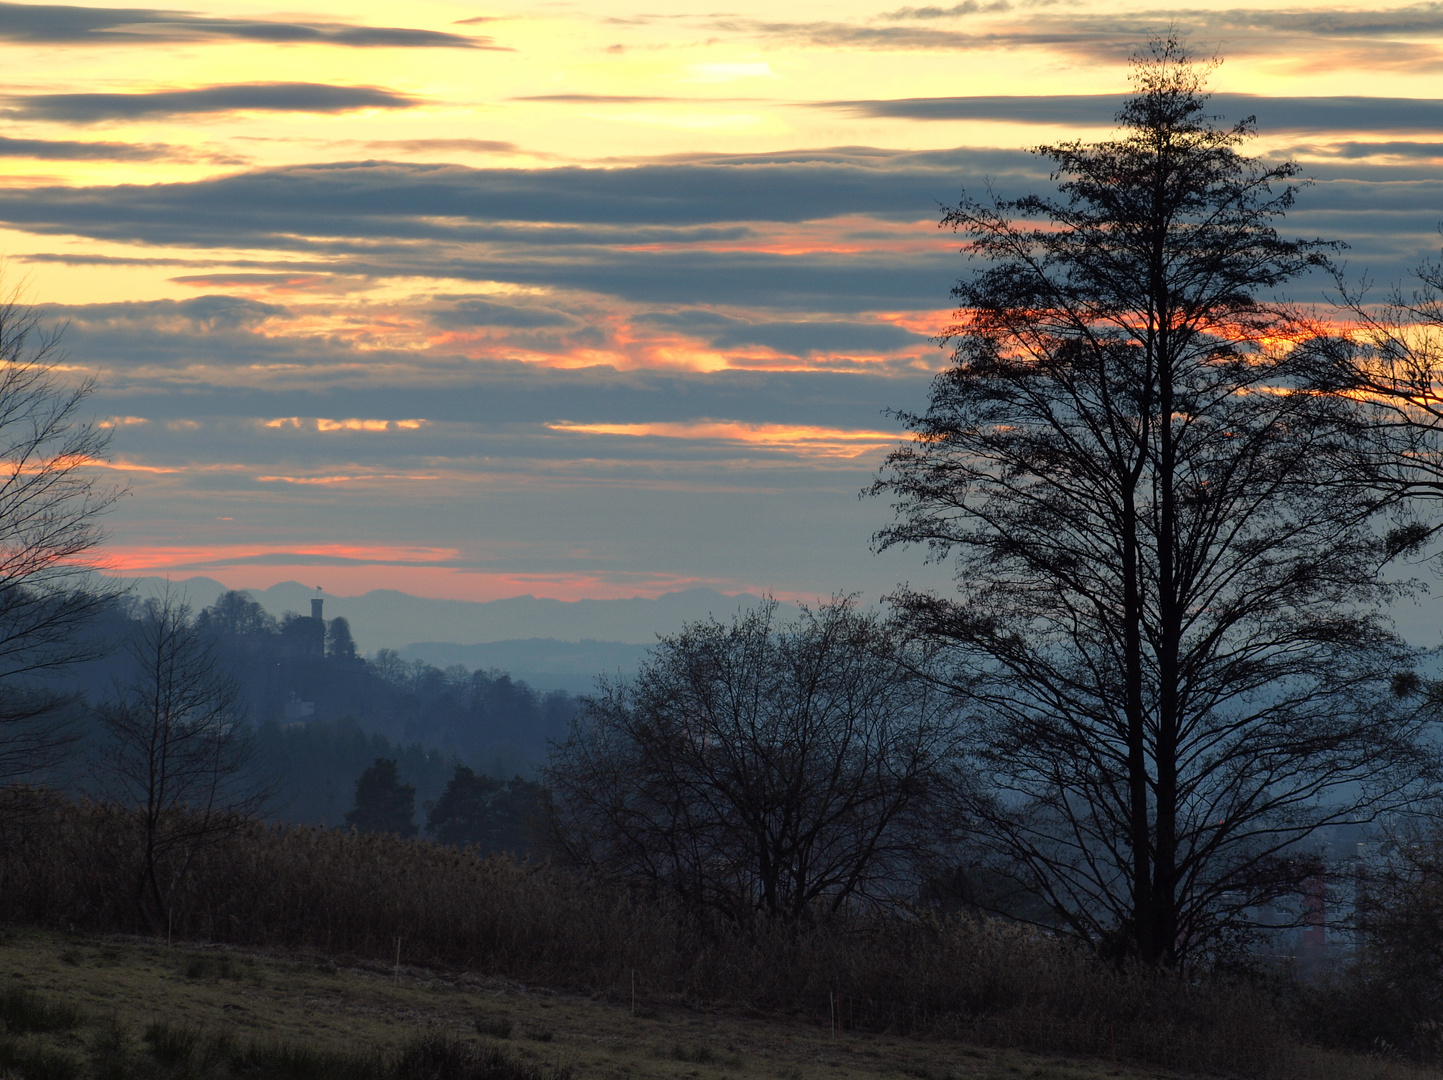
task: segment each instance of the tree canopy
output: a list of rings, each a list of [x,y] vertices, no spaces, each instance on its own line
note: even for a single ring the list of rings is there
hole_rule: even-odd
[[[345,815],[347,824],[362,832],[380,832],[397,834],[403,837],[414,836],[418,830],[414,820],[415,800],[415,786],[401,782],[396,760],[377,758],[356,781],[354,808]]]
[[[575,861],[668,888],[692,906],[715,908],[739,920],[758,913],[795,920],[857,900],[881,899],[915,886],[917,863],[944,841],[942,806],[950,789],[955,734],[949,699],[916,672],[921,657],[904,649],[887,626],[843,599],[808,612],[792,625],[777,622],[775,602],[738,615],[730,625],[702,621],[660,641],[634,680],[606,684],[584,709],[566,743],[555,748],[544,778],[556,801],[555,840]]]
[[[517,776],[508,781],[501,781],[486,775],[478,775],[468,766],[457,764],[444,792],[433,805],[428,805],[426,828],[438,842],[458,846],[473,846],[485,853],[506,852],[516,855],[527,855],[535,841],[534,831],[542,815],[544,794],[540,785]]]

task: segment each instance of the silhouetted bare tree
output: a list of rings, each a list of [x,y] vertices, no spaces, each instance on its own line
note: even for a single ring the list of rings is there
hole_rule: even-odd
[[[674,889],[690,906],[717,908],[738,919],[757,912],[794,919],[859,898],[882,898],[912,883],[917,861],[944,839],[930,816],[953,785],[955,731],[949,697],[916,673],[917,655],[908,655],[885,624],[836,600],[790,625],[777,625],[775,603],[766,603],[724,625],[712,619],[661,640],[633,680],[604,683],[575,724],[569,741],[554,750],[544,781],[554,797],[556,839],[566,853],[581,863]]]
[[[1177,965],[1244,922],[1243,909],[1289,888],[1306,863],[1288,858],[1288,848],[1325,823],[1371,816],[1412,797],[1435,763],[1419,741],[1420,723],[1387,689],[1411,658],[1378,610],[1390,592],[1378,572],[1394,553],[1373,527],[1384,500],[1357,470],[1369,418],[1348,395],[1316,393],[1316,358],[1295,346],[1315,329],[1270,296],[1295,274],[1328,266],[1323,244],[1283,240],[1274,227],[1294,199],[1294,165],[1263,166],[1238,154],[1253,121],[1222,128],[1207,114],[1206,73],[1176,40],[1158,41],[1135,64],[1136,93],[1117,116],[1123,131],[1111,141],[1039,148],[1056,170],[1061,197],[962,203],[944,216],[984,267],[956,287],[955,365],[935,380],[927,412],[903,417],[917,439],[892,454],[873,491],[894,497],[897,522],[876,537],[880,548],[916,543],[955,566],[957,596],[904,591],[894,599],[915,632],[951,653],[953,686],[969,699],[969,748],[986,778],[971,803],[981,846],[997,856],[994,866],[1038,893],[1074,932],[1150,962]]]
[[[264,800],[266,792],[247,771],[251,740],[241,710],[237,685],[218,665],[210,635],[193,625],[187,605],[168,592],[142,606],[138,637],[130,643],[133,678],[98,712],[111,741],[97,767],[105,793],[138,813],[139,853],[134,899],[141,915],[155,932],[166,928],[172,899],[201,846],[242,825]]]
[[[56,687],[54,677],[74,662],[100,654],[104,645],[85,630],[95,615],[115,601],[116,591],[95,577],[91,560],[103,537],[99,522],[118,497],[118,489],[100,484],[95,467],[105,460],[110,431],[81,415],[94,386],[88,379],[72,384],[59,374],[61,328],[47,327],[38,310],[20,301],[15,291],[0,300],[0,780],[16,778],[54,761],[71,740],[58,712],[72,697]]]
[[[1349,393],[1368,412],[1372,423],[1358,463],[1359,476],[1393,498],[1398,516],[1391,540],[1399,549],[1419,550],[1440,527],[1435,512],[1443,492],[1443,262],[1429,262],[1416,269],[1411,288],[1397,283],[1375,303],[1368,298],[1366,286],[1351,287],[1340,270],[1337,279],[1343,309],[1352,318],[1343,326],[1308,343],[1312,354],[1319,359],[1318,390]]]

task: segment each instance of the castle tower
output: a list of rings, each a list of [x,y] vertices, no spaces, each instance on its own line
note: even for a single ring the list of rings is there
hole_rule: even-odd
[[[322,610],[323,604],[323,599],[319,598],[312,598],[310,602],[311,606],[311,618],[318,620],[323,620]]]

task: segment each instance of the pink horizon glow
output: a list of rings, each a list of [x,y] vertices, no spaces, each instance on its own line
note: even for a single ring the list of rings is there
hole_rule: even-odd
[[[769,594],[782,601],[813,602],[825,598],[804,590],[785,589],[720,577],[628,572],[607,575],[570,572],[546,573],[510,573],[443,565],[380,565],[380,553],[369,555],[379,562],[340,566],[310,564],[224,565],[224,560],[238,556],[229,550],[149,549],[107,549],[102,571],[113,577],[211,578],[231,590],[263,590],[283,582],[296,581],[334,596],[355,596],[376,590],[394,590],[425,598],[483,602],[527,596],[565,601],[652,598],[693,588],[709,588],[724,595]],[[318,548],[301,554],[336,554]],[[264,554],[251,547],[244,554]],[[450,552],[432,557],[451,558]]]

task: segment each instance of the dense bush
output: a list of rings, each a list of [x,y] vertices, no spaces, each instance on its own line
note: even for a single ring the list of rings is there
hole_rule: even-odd
[[[174,904],[173,937],[391,961],[400,942],[402,962],[500,975],[534,983],[629,997],[632,980],[643,997],[780,1012],[825,1023],[836,1011],[843,1027],[944,1033],[995,1045],[1123,1059],[1177,1068],[1262,1077],[1321,1075],[1328,1071],[1288,1037],[1288,1005],[1275,989],[1251,980],[1190,982],[1139,969],[1108,968],[1085,950],[1020,926],[962,916],[847,915],[794,926],[762,921],[747,925],[688,917],[665,900],[551,868],[388,835],[249,823],[199,853]],[[0,831],[0,920],[98,932],[140,930],[126,886],[134,874],[136,823],[131,812],[11,789],[0,793],[0,822],[10,821],[11,806],[42,799],[23,830]]]

